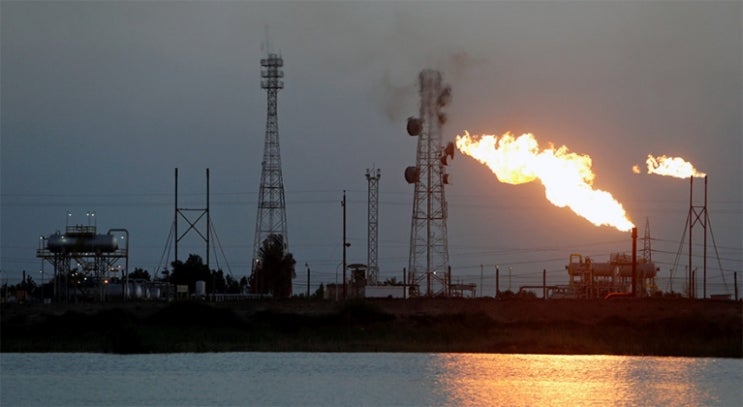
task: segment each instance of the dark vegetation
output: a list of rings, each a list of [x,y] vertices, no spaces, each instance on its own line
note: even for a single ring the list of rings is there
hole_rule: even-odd
[[[248,351],[411,352],[457,352],[644,355],[742,357],[741,303],[732,301],[644,300],[589,301],[575,300],[486,300],[438,299],[350,301],[342,303],[302,299],[248,301],[228,304],[197,302],[55,305],[3,304],[0,349],[4,352],[87,352],[142,353]]]
[[[286,251],[284,240],[281,235],[271,235],[263,241],[260,249],[258,262],[255,266],[248,280],[250,292],[256,294],[269,294],[276,298],[289,298],[292,294],[292,280],[296,277],[295,270],[295,266],[296,262],[292,254]]]

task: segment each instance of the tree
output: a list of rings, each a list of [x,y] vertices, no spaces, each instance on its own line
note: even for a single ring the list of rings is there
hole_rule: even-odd
[[[146,281],[150,281],[151,279],[149,272],[141,268],[135,268],[132,272],[128,274],[128,278],[131,279],[142,279]]]
[[[230,275],[226,275],[225,278],[225,291],[228,293],[240,293],[240,286],[238,282],[234,277]]]
[[[324,296],[325,288],[323,283],[321,283],[317,290],[316,290],[314,294],[314,298],[323,299],[324,299]]]
[[[202,258],[199,256],[191,253],[185,263],[179,260],[172,262],[172,266],[173,270],[170,276],[170,282],[177,285],[188,285],[191,292],[195,292],[195,282],[201,280],[206,282],[207,290],[210,291],[212,282],[211,275],[207,265],[204,264]]]
[[[212,270],[211,273],[211,277],[212,283],[210,292],[220,292],[225,293],[227,285],[223,271],[221,269],[216,271]]]
[[[292,279],[296,277],[295,268],[296,261],[291,253],[285,252],[284,238],[280,235],[271,235],[262,242],[262,246],[259,252],[259,261],[252,273],[249,280],[250,292],[262,294],[269,293],[278,298],[286,298],[292,295]]]

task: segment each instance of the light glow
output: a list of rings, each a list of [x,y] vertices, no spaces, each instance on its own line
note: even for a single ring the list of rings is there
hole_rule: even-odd
[[[471,157],[490,168],[500,182],[516,185],[539,180],[545,188],[546,199],[559,208],[567,207],[596,226],[611,226],[621,231],[629,231],[634,227],[621,203],[615,200],[610,193],[593,187],[595,175],[591,170],[592,162],[591,157],[571,152],[564,146],[541,149],[535,137],[531,134],[524,134],[516,138],[512,134],[507,133],[499,137],[492,135],[473,136],[467,132],[456,137],[456,146],[462,153]]]
[[[680,157],[670,157],[663,155],[655,157],[651,154],[648,154],[646,162],[647,166],[647,173],[680,178],[701,177],[705,177],[706,174],[698,171],[691,163]]]

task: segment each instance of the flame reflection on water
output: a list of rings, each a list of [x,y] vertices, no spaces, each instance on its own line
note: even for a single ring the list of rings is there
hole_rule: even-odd
[[[743,406],[743,362],[739,359],[580,355],[456,354],[436,353],[338,353],[228,352],[223,353],[120,355],[85,353],[6,353],[0,354],[0,402],[1,406],[169,406],[251,405],[372,406],[548,406],[617,405],[640,406]]]
[[[500,405],[517,406],[558,405],[570,406],[593,405],[687,405],[692,406],[716,404],[720,403],[715,394],[709,394],[704,383],[697,383],[695,377],[698,372],[705,369],[706,360],[697,358],[650,358],[596,355],[520,355],[490,354],[445,354],[438,359],[439,387],[444,404],[466,406]]]

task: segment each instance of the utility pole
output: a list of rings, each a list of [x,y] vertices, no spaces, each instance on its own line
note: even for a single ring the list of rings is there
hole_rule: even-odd
[[[480,272],[481,270],[480,277],[480,297],[483,297],[484,295],[483,275],[483,270],[484,266],[482,263],[480,266]]]
[[[342,299],[346,301],[347,295],[346,273],[347,263],[347,257],[346,250],[349,245],[346,240],[346,192],[344,189],[343,194],[343,198],[341,204],[342,206],[343,218],[342,222],[343,226],[343,242],[342,246],[343,256],[342,262],[343,270],[343,282]]]
[[[637,284],[636,280],[637,280],[637,241],[638,236],[637,231],[637,227],[633,227],[631,232],[632,242],[632,277],[631,288],[632,298],[637,296],[636,286]]]

